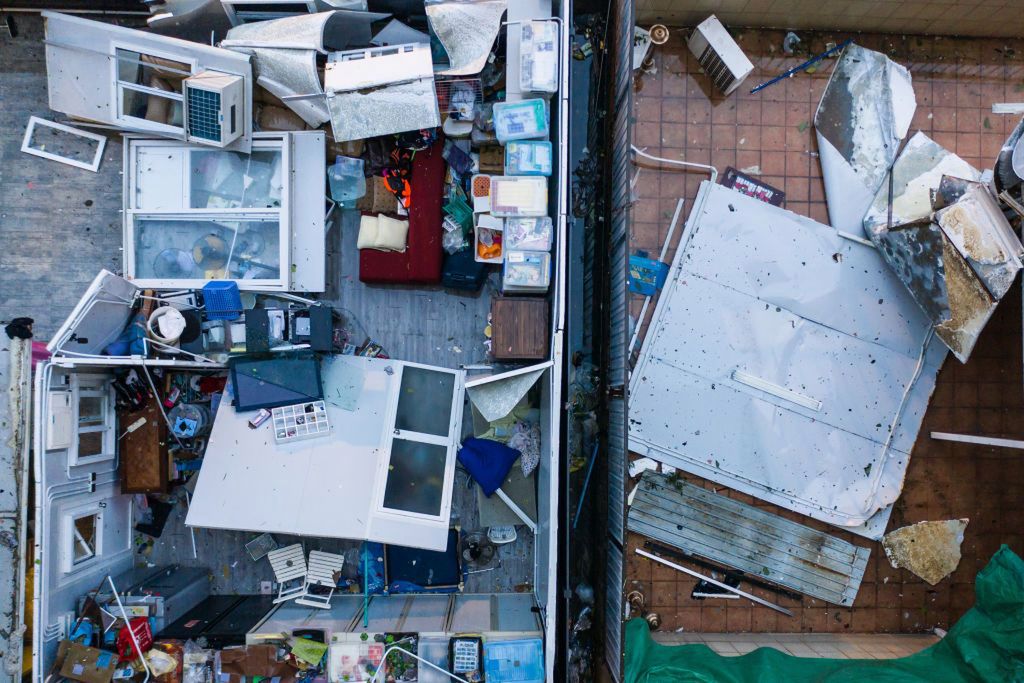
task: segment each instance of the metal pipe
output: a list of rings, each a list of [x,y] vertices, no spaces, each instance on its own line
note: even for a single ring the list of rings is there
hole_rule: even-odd
[[[676,564],[638,548],[634,550],[637,554],[696,578],[701,579],[711,584],[751,600],[757,603],[789,616],[793,616],[791,611],[768,601],[730,586],[717,580]]]
[[[659,262],[664,262],[684,205],[684,198],[679,198],[671,221],[669,230],[662,248],[659,258]],[[652,299],[652,295],[646,295],[644,300],[634,331],[627,349],[627,355],[631,353],[638,339],[643,322],[646,318],[646,314]]]
[[[809,67],[834,53],[843,49],[852,42],[852,38],[847,40],[832,48],[812,58],[772,79],[757,86],[750,90],[751,95],[776,83],[789,77],[795,73]]]

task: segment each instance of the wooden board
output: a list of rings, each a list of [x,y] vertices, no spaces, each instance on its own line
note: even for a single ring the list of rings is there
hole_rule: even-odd
[[[124,435],[119,442],[119,454],[122,489],[124,493],[167,493],[169,482],[169,469],[167,445],[168,435],[166,425],[156,403],[156,399],[151,398],[145,409],[135,413],[118,412],[118,435],[123,434],[127,427],[141,417],[146,417],[146,423],[135,431]]]

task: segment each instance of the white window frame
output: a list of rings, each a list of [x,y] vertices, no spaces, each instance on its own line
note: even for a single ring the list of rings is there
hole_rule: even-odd
[[[23,140],[21,150],[25,153],[94,172],[98,171],[107,140],[105,136],[89,132],[34,116],[30,116]],[[37,126],[47,127],[96,142],[97,146],[92,161],[86,162],[64,156],[31,146],[32,139]]]
[[[189,65],[190,75],[197,73],[198,64],[196,59],[122,42],[113,42],[111,46],[111,56],[114,114],[115,120],[133,128],[140,128],[170,134],[185,139],[184,121],[186,116],[185,111],[184,92],[180,93],[165,91],[133,83],[120,81],[120,64],[122,60],[118,58],[118,51],[123,50]],[[123,96],[125,89],[148,95],[153,95],[181,103],[183,124],[181,127],[164,124],[128,115],[123,112]]]
[[[241,289],[271,290],[289,290],[291,274],[291,217],[292,165],[291,146],[286,135],[279,138],[258,138],[253,141],[252,152],[267,151],[280,153],[281,158],[282,190],[280,207],[270,209],[244,208],[189,208],[191,200],[191,154],[196,153],[236,153],[229,150],[213,149],[170,140],[130,139],[126,145],[125,187],[124,266],[125,278],[141,288],[165,289],[200,288],[209,281],[201,279],[136,278],[135,237],[137,221],[148,219],[187,220],[226,220],[255,221],[276,219],[278,224],[279,274],[277,278],[235,279]],[[141,149],[160,147],[182,150],[182,194],[180,208],[158,209],[140,209],[135,207],[135,199],[138,195],[139,171],[138,155]]]
[[[383,459],[375,497],[375,512],[379,515],[393,516],[433,523],[441,522],[447,524],[450,519],[457,445],[462,418],[464,389],[463,384],[464,372],[436,366],[407,362],[402,362],[398,369],[393,396],[389,403],[384,425],[387,435],[384,447],[385,455]],[[387,507],[384,503],[393,452],[392,448],[395,440],[402,440],[444,446],[447,450],[442,490],[442,497],[438,515],[432,515]],[[454,379],[448,436],[441,436],[396,429],[398,405],[401,398],[402,379],[406,368],[417,368],[440,373],[451,374]]]
[[[103,537],[103,509],[98,501],[91,504],[74,508],[64,512],[62,516],[61,552],[63,573],[67,574],[79,571],[92,565],[104,554]],[[75,555],[76,547],[84,544],[75,527],[75,521],[88,517],[95,517],[95,534],[94,547],[90,549],[93,554],[75,561]]]
[[[71,446],[68,450],[68,463],[70,467],[88,465],[113,460],[116,456],[116,429],[115,402],[109,378],[82,376],[74,374],[71,379],[73,410],[73,436]],[[97,397],[103,399],[102,412],[103,423],[99,426],[81,427],[80,402],[83,397]],[[100,454],[81,456],[79,452],[79,439],[81,434],[103,432],[103,446]]]

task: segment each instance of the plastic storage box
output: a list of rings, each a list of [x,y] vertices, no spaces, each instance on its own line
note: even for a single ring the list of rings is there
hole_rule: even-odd
[[[513,176],[550,176],[552,172],[552,144],[547,141],[511,141],[505,147],[505,158],[504,171],[506,175]]]
[[[555,21],[531,21],[521,24],[520,61],[520,87],[525,92],[553,93],[557,91],[558,65],[558,28]]]
[[[547,291],[550,283],[550,256],[549,252],[515,250],[507,249],[505,255],[502,289],[502,293],[542,293]]]
[[[496,216],[506,217],[541,216],[547,215],[548,191],[548,180],[541,176],[493,176],[491,180],[491,213]]]
[[[505,245],[507,249],[538,251],[550,251],[553,241],[553,222],[549,216],[537,217],[509,218],[505,223]]]
[[[309,402],[272,408],[272,423],[276,442],[280,444],[293,442],[328,435],[330,427],[324,401]]]
[[[509,141],[525,139],[543,139],[549,136],[549,116],[545,100],[537,98],[512,102],[498,102],[493,105],[495,132],[498,141],[503,144]]]

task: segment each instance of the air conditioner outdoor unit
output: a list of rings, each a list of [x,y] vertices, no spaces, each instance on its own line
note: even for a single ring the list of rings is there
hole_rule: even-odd
[[[184,79],[186,139],[191,142],[222,147],[226,146],[242,135],[244,128],[242,117],[246,115],[244,104],[244,81],[242,77],[208,70]]]
[[[702,22],[693,32],[688,40],[688,46],[716,87],[725,94],[732,93],[753,69],[753,65],[719,20],[713,15]]]

